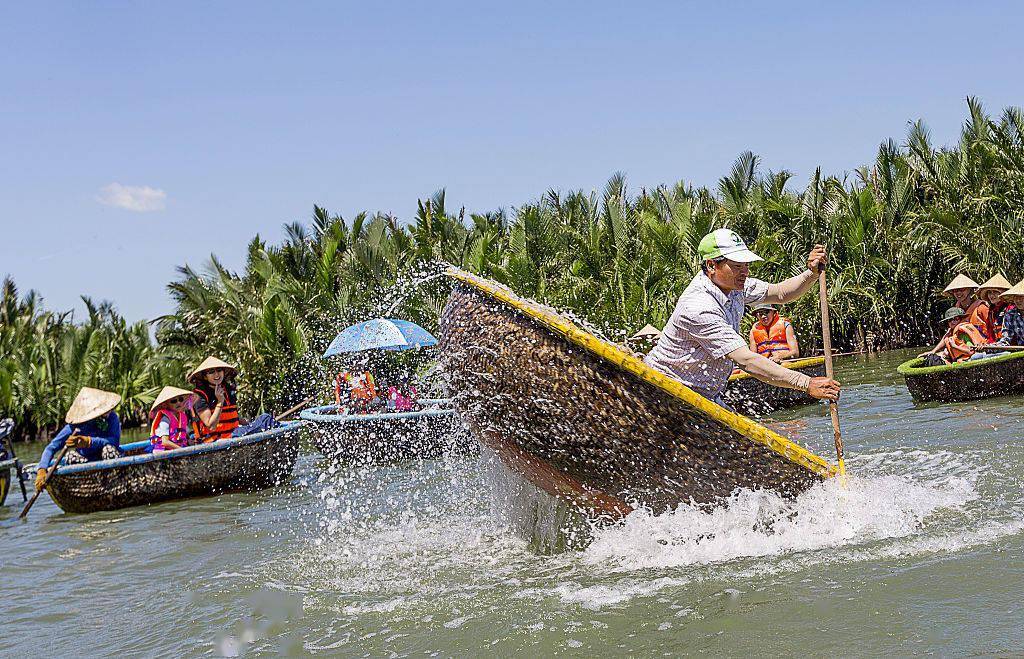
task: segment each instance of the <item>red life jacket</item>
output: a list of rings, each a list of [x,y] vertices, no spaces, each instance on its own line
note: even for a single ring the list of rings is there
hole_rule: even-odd
[[[216,426],[212,429],[207,427],[197,413],[195,423],[196,437],[203,443],[213,442],[222,439],[230,438],[234,429],[239,426],[239,420],[236,403],[231,392],[231,389],[225,386],[225,400]],[[212,393],[207,393],[204,387],[197,387],[193,393],[205,400],[212,415],[217,403],[216,398]]]
[[[780,315],[767,331],[759,320],[751,329],[751,335],[756,345],[757,353],[770,358],[777,351],[787,350],[791,349],[786,334],[787,328],[791,327],[790,321]]]
[[[151,435],[150,440],[153,446],[153,451],[167,450],[162,446],[162,435],[157,435],[157,429],[163,418],[167,419],[169,426],[168,439],[181,447],[188,445],[188,416],[186,411],[176,413],[166,408],[160,408],[155,412],[151,428]]]

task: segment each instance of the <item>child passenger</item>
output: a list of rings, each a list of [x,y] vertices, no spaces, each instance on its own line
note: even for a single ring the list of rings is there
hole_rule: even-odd
[[[152,451],[156,452],[184,447],[189,444],[189,428],[191,420],[188,407],[194,396],[192,392],[172,386],[164,386],[150,409],[152,420],[150,441],[152,445]]]

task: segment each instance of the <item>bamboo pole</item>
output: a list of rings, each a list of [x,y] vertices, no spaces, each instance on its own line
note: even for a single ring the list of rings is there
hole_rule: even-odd
[[[829,313],[827,295],[825,272],[823,268],[819,273],[819,294],[822,322],[822,332],[825,360],[826,374],[828,378],[834,379],[833,357],[831,343]],[[837,401],[830,401],[829,406],[834,435],[834,439],[838,463],[838,469],[840,477],[845,476],[844,452],[841,434]]]
[[[44,477],[43,486],[35,492],[26,504],[19,516],[19,519],[24,519],[35,502],[45,489],[46,485],[54,472],[55,472],[64,456],[69,449],[69,446],[66,442],[64,445],[53,459],[51,464]]]

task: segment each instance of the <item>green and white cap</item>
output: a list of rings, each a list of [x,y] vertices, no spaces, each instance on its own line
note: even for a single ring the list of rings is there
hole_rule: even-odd
[[[729,229],[718,229],[706,235],[700,242],[698,246],[698,254],[701,261],[712,260],[720,257],[724,257],[732,261],[743,263],[747,263],[764,260],[761,257],[749,250],[741,237],[735,232]]]

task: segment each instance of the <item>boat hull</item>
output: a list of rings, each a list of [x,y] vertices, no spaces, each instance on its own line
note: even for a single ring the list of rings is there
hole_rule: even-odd
[[[816,402],[807,392],[801,390],[778,387],[763,382],[745,373],[731,376],[723,398],[737,413],[757,417],[764,416],[774,412]],[[796,360],[790,367],[811,377],[823,377],[825,373],[824,357]]]
[[[746,418],[730,413],[650,368],[631,355],[582,330],[554,312],[519,298],[506,288],[454,270],[457,283],[441,317],[441,353],[446,371],[459,388],[454,404],[478,440],[495,452],[509,468],[549,493],[571,502],[593,517],[620,517],[640,504],[659,511],[684,503],[712,504],[722,501],[738,488],[767,489],[794,496],[835,473],[827,462]]]
[[[411,459],[435,459],[451,453],[467,453],[476,450],[476,444],[467,438],[457,414],[447,400],[423,400],[432,407],[414,412],[370,414],[339,414],[336,405],[308,408],[299,417],[313,424],[312,440],[323,456],[340,462],[375,463],[399,462]]]
[[[66,512],[85,513],[144,505],[161,501],[219,494],[234,491],[258,490],[283,483],[289,478],[297,458],[300,423],[293,422],[263,433],[170,451],[60,467],[50,479],[47,490],[57,505]]]
[[[980,360],[963,362],[944,366],[925,367],[923,358],[915,358],[901,364],[896,371],[902,375],[915,402],[927,402],[931,401],[954,402],[977,400],[992,397],[1024,393],[1024,351],[999,355]]]

